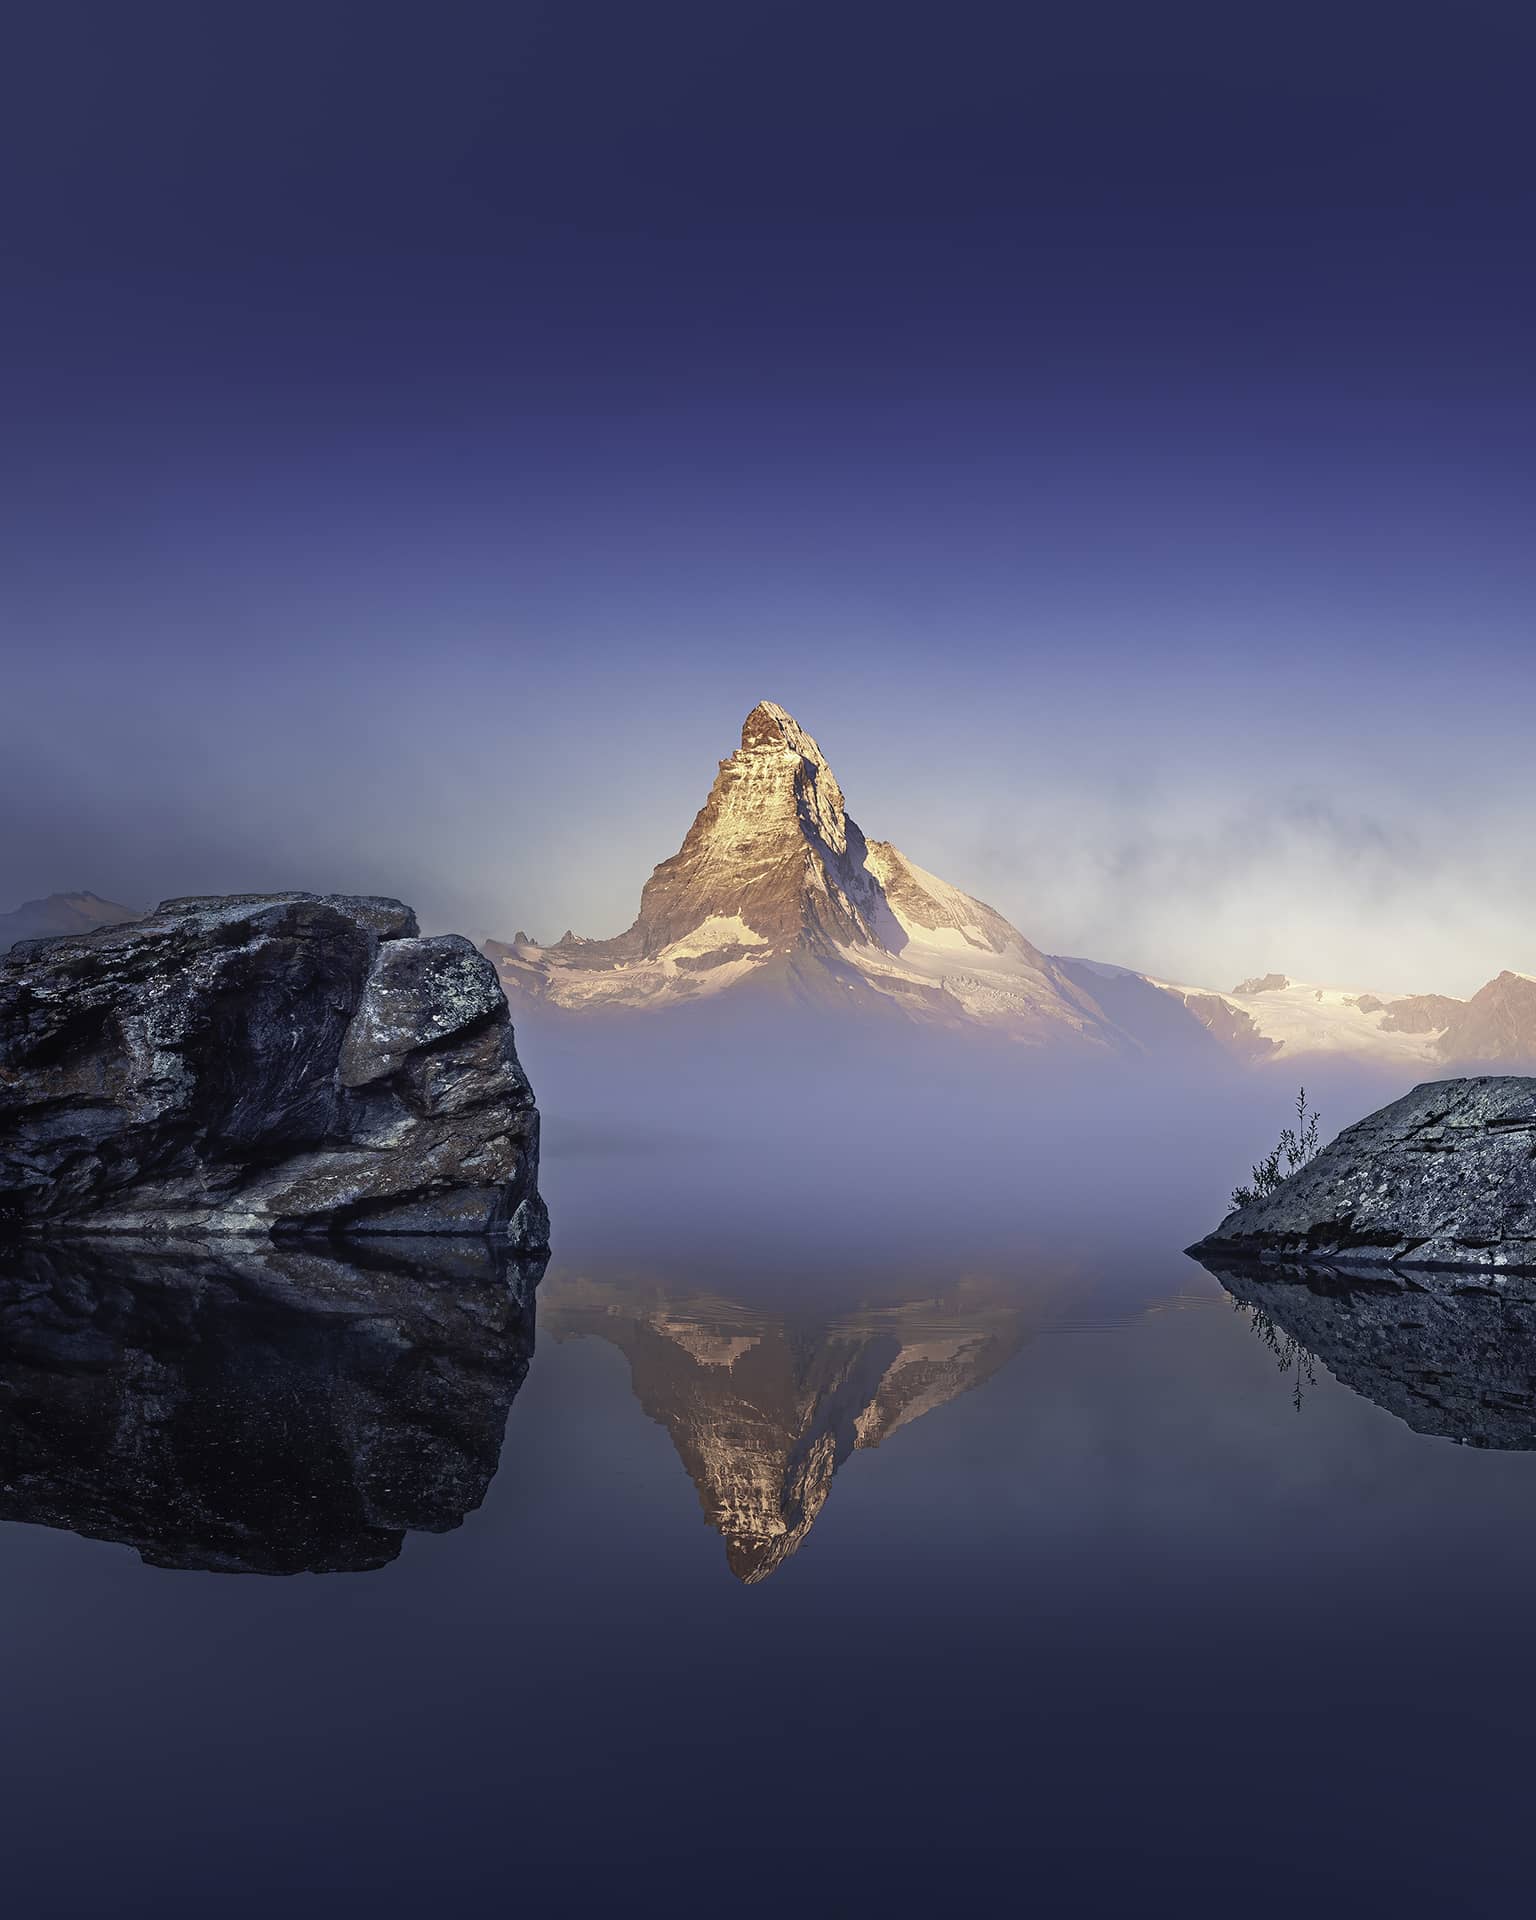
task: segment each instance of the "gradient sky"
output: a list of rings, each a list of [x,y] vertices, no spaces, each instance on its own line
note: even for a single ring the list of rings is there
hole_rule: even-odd
[[[1219,985],[1267,968],[1348,984],[1468,992],[1502,965],[1536,971],[1529,753],[1532,694],[1536,15],[1527,5],[955,5],[723,4],[184,5],[51,2],[13,12],[0,68],[0,638],[0,904],[76,886],[139,903],[176,892],[295,885],[401,893],[434,925],[610,934],[628,922],[649,866],[673,851],[753,702],[776,698],[820,738],[863,827],[999,906],[1039,943]]]

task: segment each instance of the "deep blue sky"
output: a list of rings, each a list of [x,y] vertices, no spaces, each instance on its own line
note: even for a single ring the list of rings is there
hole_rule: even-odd
[[[0,556],[6,695],[0,706],[1,902],[74,885],[137,900],[190,889],[311,884],[403,892],[439,925],[615,932],[652,863],[672,851],[753,701],[778,698],[822,739],[863,826],[999,905],[1038,940],[1216,983],[1276,965],[1302,977],[1467,991],[1503,964],[1536,970],[1528,777],[1532,588],[1536,15],[1525,5],[708,5],[47,4],[12,15],[1,65]]]

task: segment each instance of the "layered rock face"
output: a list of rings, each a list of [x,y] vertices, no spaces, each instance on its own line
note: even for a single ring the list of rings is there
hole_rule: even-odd
[[[1494,1277],[1504,1271],[1536,1271],[1536,1078],[1495,1077],[1430,1082],[1348,1129],[1270,1195],[1228,1215],[1214,1233],[1189,1251],[1200,1257],[1228,1255],[1310,1263],[1470,1270]]]
[[[462,937],[421,938],[412,912],[395,900],[290,893],[174,900],[135,924],[18,945],[0,965],[0,1230],[28,1233],[474,1233],[502,1235],[529,1251],[547,1245],[547,1217],[537,1192],[538,1114],[516,1054],[508,1009],[493,967]]]
[[[518,1258],[497,1241],[378,1241],[351,1253],[238,1239],[168,1245],[117,1240],[15,1243],[0,1252],[0,1520],[46,1525],[130,1546],[155,1567],[263,1574],[373,1570],[394,1560],[408,1531],[448,1531],[481,1502],[498,1463],[508,1411],[529,1364],[539,1258]]]
[[[1277,1332],[1324,1366],[1342,1383],[1422,1433],[1478,1447],[1505,1450],[1536,1450],[1536,1287],[1513,1277],[1508,1288],[1495,1290],[1482,1285],[1426,1286],[1391,1268],[1235,1266],[1211,1259],[1209,1269],[1233,1297],[1253,1310],[1255,1328],[1274,1343]]]

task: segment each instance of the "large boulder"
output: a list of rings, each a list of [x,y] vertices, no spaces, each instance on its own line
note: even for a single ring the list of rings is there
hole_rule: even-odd
[[[1428,1083],[1342,1132],[1335,1141],[1268,1195],[1233,1212],[1190,1253],[1345,1266],[1470,1270],[1487,1274],[1536,1271],[1536,1078],[1482,1077]]]
[[[0,1227],[13,1233],[280,1234],[472,1233],[505,1236],[516,1249],[547,1245],[547,1216],[537,1193],[538,1113],[516,1054],[507,1005],[493,966],[462,936],[420,937],[413,913],[395,900],[291,893],[172,900],[138,923],[20,944],[0,963]]]

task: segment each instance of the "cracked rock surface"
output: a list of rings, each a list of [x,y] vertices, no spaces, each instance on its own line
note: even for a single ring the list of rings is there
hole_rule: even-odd
[[[1536,1272],[1536,1077],[1479,1077],[1428,1083],[1351,1127],[1270,1195],[1232,1213],[1190,1252],[1324,1264]]]
[[[493,966],[462,936],[420,937],[413,912],[396,900],[292,893],[171,900],[141,922],[17,945],[0,964],[0,1228],[12,1233],[279,1234],[470,1233],[498,1235],[528,1252],[547,1246],[547,1216],[537,1193],[538,1112],[516,1054],[508,1008]]]

